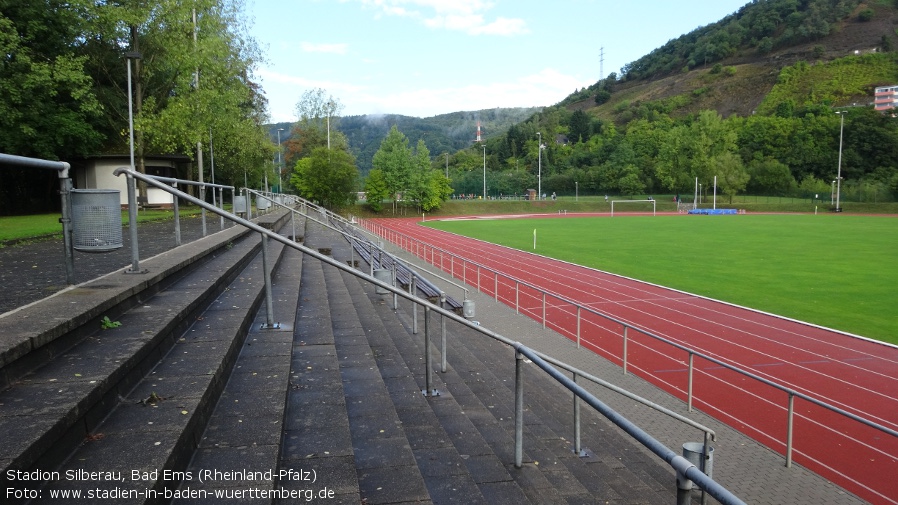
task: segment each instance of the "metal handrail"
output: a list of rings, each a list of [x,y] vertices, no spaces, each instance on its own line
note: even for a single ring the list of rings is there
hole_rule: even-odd
[[[71,166],[68,162],[54,161],[0,153],[0,164],[55,170],[57,171],[60,186],[61,212],[60,222],[63,229],[63,243],[65,259],[66,282],[70,285],[75,284],[74,265],[74,246],[72,238],[73,233],[71,216],[72,214],[71,193],[73,186],[69,173]]]
[[[365,239],[366,243],[371,247],[377,248],[380,252],[388,256],[411,272],[419,278],[424,279],[415,270],[420,269],[432,276],[437,278],[460,289],[463,293],[464,299],[468,299],[468,287],[458,283],[439,274],[431,272],[416,265],[415,266],[391,253],[383,247],[371,240]],[[327,209],[298,196],[288,195],[305,206],[310,208],[355,230],[364,230],[351,221]],[[361,242],[362,239],[316,218],[306,212],[304,216],[341,234],[351,242],[356,241]],[[267,199],[276,205],[292,212],[302,214],[301,212],[289,206],[282,204],[260,192],[249,188],[241,188],[244,190]],[[295,227],[294,229],[294,241],[295,239]]]
[[[624,340],[622,362],[623,373],[627,374],[627,329],[632,329],[644,335],[688,353],[688,386],[687,397],[688,411],[692,411],[693,392],[692,388],[693,368],[693,358],[698,357],[788,394],[786,449],[786,467],[792,467],[794,399],[799,398],[894,437],[898,438],[898,431],[862,417],[803,393],[703,353],[601,312],[530,283],[506,275],[478,262],[469,260],[444,249],[434,246],[395,230],[388,230],[389,232],[373,232],[389,240],[389,234],[420,243],[425,247],[423,258],[427,262],[426,248],[431,247],[431,257],[436,265],[433,252],[438,250],[442,256],[444,255],[461,260],[463,265],[467,263],[477,267],[478,275],[478,290],[482,291],[479,285],[479,273],[481,269],[496,275],[496,284],[500,275],[514,282],[517,286],[524,286],[543,295],[543,327],[546,325],[545,296],[549,295],[577,309],[577,344],[580,345],[580,312],[584,311],[622,326]],[[498,288],[494,294],[498,301]],[[366,221],[362,224],[373,226]],[[379,229],[387,230],[384,226]]]
[[[430,373],[432,368],[429,340],[428,322],[431,312],[436,312],[441,316],[512,347],[516,350],[516,369],[520,372],[522,355],[527,356],[543,370],[562,384],[670,465],[677,472],[677,503],[684,503],[693,482],[723,504],[741,505],[745,503],[711,478],[704,474],[685,458],[676,454],[630,421],[605,405],[591,394],[574,383],[546,362],[534,351],[519,343],[481,326],[468,321],[454,313],[361,272],[352,267],[286,238],[257,224],[221,210],[214,206],[128,168],[119,168],[113,174],[117,176],[124,174],[147,183],[191,202],[260,234],[265,238],[274,240],[383,289],[424,308],[425,318],[425,328],[426,395],[430,396],[432,389]],[[523,384],[521,373],[516,373],[516,404],[515,465],[519,469],[522,465],[523,443]],[[267,243],[263,239],[263,253]]]

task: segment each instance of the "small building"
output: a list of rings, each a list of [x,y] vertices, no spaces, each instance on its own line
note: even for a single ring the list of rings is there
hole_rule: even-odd
[[[130,155],[99,155],[87,157],[74,165],[73,184],[76,189],[115,189],[120,190],[120,199],[122,207],[126,208],[128,204],[127,185],[127,177],[113,175],[117,168],[130,166]],[[175,178],[183,178],[191,161],[189,157],[181,155],[144,156],[145,169],[146,175]],[[142,203],[148,206],[159,207],[172,207],[172,195],[162,190],[149,185],[147,189],[147,201]]]
[[[874,107],[876,111],[886,111],[898,107],[898,84],[894,85],[884,86],[875,88]]]

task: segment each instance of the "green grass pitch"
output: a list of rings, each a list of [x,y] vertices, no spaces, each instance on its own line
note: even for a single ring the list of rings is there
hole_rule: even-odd
[[[453,221],[427,221],[427,225],[444,230],[741,305],[893,343],[898,343],[898,217],[828,215],[763,215],[707,216],[687,215],[587,217]],[[537,230],[537,249],[533,250],[533,229]]]

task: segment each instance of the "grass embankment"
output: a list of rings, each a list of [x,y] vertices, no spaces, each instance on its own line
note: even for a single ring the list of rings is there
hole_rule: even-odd
[[[7,242],[58,236],[62,236],[62,226],[60,222],[61,214],[56,213],[22,216],[10,216],[0,218],[0,244]],[[138,212],[138,222],[160,221],[173,219],[174,215],[173,210],[152,209],[154,210],[142,210]],[[197,216],[202,210],[198,207],[185,208],[179,210],[181,217]],[[129,221],[128,211],[122,211],[122,225],[128,225]]]
[[[534,227],[538,232],[536,253],[615,273],[884,341],[898,344],[898,317],[895,312],[898,301],[898,270],[893,266],[898,245],[897,220],[891,217],[836,215],[666,216],[653,217],[592,218],[572,219],[482,220],[458,222],[428,221],[429,226],[532,252]]]

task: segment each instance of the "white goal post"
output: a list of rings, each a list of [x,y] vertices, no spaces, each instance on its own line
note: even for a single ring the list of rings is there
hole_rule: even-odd
[[[656,214],[656,200],[652,199],[645,200],[611,200],[611,217],[615,216],[614,215],[614,203],[623,203],[644,202],[651,202],[653,206],[653,216],[657,215]]]

